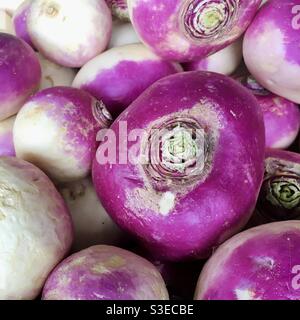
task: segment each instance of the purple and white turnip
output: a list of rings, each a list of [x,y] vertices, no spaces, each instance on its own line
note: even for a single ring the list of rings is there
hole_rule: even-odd
[[[93,179],[96,190],[105,209],[120,226],[143,241],[156,257],[177,261],[188,258],[206,258],[213,247],[221,243],[238,231],[246,224],[255,206],[263,176],[263,166],[265,142],[263,119],[257,100],[248,90],[230,78],[220,74],[205,72],[186,72],[172,75],[158,81],[150,87],[123,112],[108,130],[107,139],[99,147],[93,166]],[[125,123],[128,134],[128,139],[123,135]]]
[[[38,296],[47,277],[52,270],[64,257],[70,248],[73,237],[72,221],[64,201],[47,176],[40,170],[33,165],[20,159],[0,157],[0,173],[1,177],[0,186],[0,255],[1,259],[0,268],[0,300],[23,299],[33,299]]]
[[[200,300],[300,300],[300,221],[285,221],[266,224],[243,232],[235,236],[220,246],[206,264],[200,276],[195,294],[195,299]]]
[[[92,162],[95,155],[97,145],[96,136],[99,130],[108,126],[111,120],[110,116],[102,102],[98,101],[88,93],[76,88],[64,87],[53,87],[41,91],[29,99],[19,112],[16,119],[14,127],[14,143],[17,157],[19,157],[33,163],[43,170],[53,179],[57,182],[63,182],[74,181],[83,178],[89,174]]]
[[[73,251],[78,251],[89,247],[93,245],[101,244],[112,245],[119,245],[123,244],[126,238],[123,233],[112,220],[103,207],[96,194],[90,178],[86,178],[79,181],[69,183],[59,186],[58,189],[62,195],[70,211],[74,225],[74,234]]]
[[[0,122],[0,157],[7,156],[15,156],[15,150],[13,140],[13,128],[16,116],[13,116],[9,118],[1,121]]]
[[[261,9],[248,29],[244,37],[243,52],[245,62],[250,72],[261,85],[272,92],[278,95],[286,98],[296,103],[300,103],[300,84],[298,80],[300,76],[300,49],[299,45],[300,37],[300,19],[299,10],[300,0],[273,0],[267,2]]]
[[[87,91],[97,98],[102,100],[111,114],[116,117],[124,110],[146,89],[157,80],[171,74],[183,71],[179,64],[166,61],[161,59],[153,53],[142,44],[132,44],[110,49],[88,62],[78,73],[73,82],[73,86]]]
[[[31,47],[22,40],[12,35],[5,33],[0,33],[0,82],[1,86],[0,95],[0,121],[9,117],[17,113],[28,97],[38,89],[41,77],[41,68],[37,56]]]
[[[164,282],[159,272],[153,264],[141,257],[128,251],[116,247],[101,245],[97,245],[74,254],[66,259],[57,266],[48,278],[44,288],[42,298],[45,300],[168,300],[168,293]]]
[[[149,1],[139,0],[127,0],[128,4],[131,21],[143,42],[153,49],[155,53],[166,59],[183,62],[190,61],[203,58],[226,47],[240,37],[249,25],[260,6],[261,0],[166,0],[153,0]]]
[[[231,74],[237,69],[240,64],[242,60],[242,39],[239,39],[223,49],[204,58],[193,61],[183,64],[184,69],[187,71],[198,71],[196,70],[216,72],[227,75]]]
[[[251,76],[244,76],[239,79],[243,85],[249,89],[255,96],[261,106],[264,118],[266,141],[266,147],[284,149],[289,147],[295,140],[298,134],[300,126],[300,113],[298,105],[286,99],[272,93],[266,89],[265,89]]]
[[[111,13],[104,0],[35,0],[31,5],[27,17],[27,23],[29,36],[35,47],[46,57],[50,60],[64,66],[71,67],[80,67],[88,61],[105,50],[111,36],[112,20]]]

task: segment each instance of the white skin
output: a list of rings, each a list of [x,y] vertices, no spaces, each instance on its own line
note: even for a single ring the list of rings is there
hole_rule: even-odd
[[[138,36],[131,23],[129,22],[125,23],[118,20],[115,20],[113,23],[112,34],[110,42],[108,46],[109,49],[115,47],[123,46],[124,45],[136,43],[140,43],[141,42]]]
[[[151,61],[160,61],[161,59],[153,53],[147,48],[142,44],[131,44],[126,46],[116,47],[106,51],[100,55],[88,62],[78,73],[73,82],[73,86],[78,88],[82,85],[91,81],[103,70],[112,68],[122,61],[127,60],[141,62],[146,60]],[[181,72],[181,67],[177,64],[175,64],[178,68]]]
[[[13,14],[14,11],[21,5],[24,0],[0,0],[0,9],[4,9],[9,11],[9,13]]]
[[[117,246],[122,244],[122,240],[124,240],[124,234],[117,226],[106,212],[97,196],[90,178],[86,178],[72,183],[69,183],[59,187],[59,190],[66,202],[71,214],[73,220],[75,232],[75,237],[73,245],[73,251],[78,251],[97,244],[115,245]]]
[[[0,137],[9,133],[12,133],[13,128],[16,117],[17,116],[13,116],[0,122]]]
[[[63,257],[71,245],[72,235],[71,222],[62,200],[48,178],[39,170],[33,166],[29,168],[18,167],[20,162],[14,158],[0,158],[0,173],[1,177],[0,188],[0,255],[1,259],[0,270],[0,300],[21,299],[34,299],[39,294],[46,279],[52,269]],[[12,161],[18,164],[11,166]]]
[[[72,67],[80,67],[85,63],[106,49],[111,33],[112,20],[111,13],[104,0],[37,0],[33,2],[27,18],[28,30],[30,36],[34,44],[46,57],[55,62],[62,65]]]
[[[46,115],[45,109],[41,110],[39,104],[33,102],[29,102],[19,112],[16,119],[13,132],[15,149],[18,157],[33,163],[42,169],[56,181],[64,182],[69,181],[74,181],[83,178],[88,174],[88,170],[85,168],[79,169],[79,160],[70,154],[65,152],[66,144],[65,139],[64,129],[58,125],[58,123]]]
[[[12,17],[10,13],[8,11],[1,9],[0,12],[0,32],[8,33],[13,34],[15,34],[14,31],[12,19]]]
[[[76,75],[76,70],[71,68],[61,66],[53,62],[52,62],[39,53],[37,53],[41,66],[42,71],[42,75],[41,82],[39,90],[45,89],[50,87],[59,86],[71,86],[72,83]]]

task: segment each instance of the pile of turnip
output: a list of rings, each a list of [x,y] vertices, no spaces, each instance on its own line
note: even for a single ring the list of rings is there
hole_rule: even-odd
[[[0,300],[7,300],[278,300],[300,300],[300,71],[300,0],[0,0]]]

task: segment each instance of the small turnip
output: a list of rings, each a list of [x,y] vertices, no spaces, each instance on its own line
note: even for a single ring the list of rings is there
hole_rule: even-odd
[[[38,296],[48,275],[52,270],[64,257],[70,248],[73,237],[72,221],[64,201],[47,176],[40,170],[33,165],[20,159],[0,157],[0,173],[1,177],[0,186],[0,254],[1,258],[0,273],[1,284],[0,289],[0,300],[25,299],[33,299]]]
[[[24,159],[35,164],[57,182],[63,182],[74,181],[83,178],[89,174],[93,158],[94,158],[97,144],[96,137],[98,130],[107,126],[110,122],[110,116],[102,102],[98,101],[89,94],[79,89],[64,87],[53,87],[41,91],[29,99],[19,112],[16,119],[14,127],[14,143],[17,157]]]
[[[131,252],[115,247],[102,245],[94,246],[72,255],[66,259],[53,270],[44,287],[42,299],[47,300],[168,300],[168,293],[164,282],[159,272],[154,265],[143,258]]]
[[[300,4],[300,0],[273,0],[267,2],[261,9],[246,32],[243,44],[243,53],[245,62],[250,72],[261,85],[272,92],[278,95],[286,98],[296,103],[300,103],[300,83],[298,80],[300,76],[300,49],[299,45],[300,37],[300,30],[299,14],[297,10]]]
[[[118,118],[111,126],[107,138],[99,147],[93,166],[93,181],[97,192],[105,209],[120,226],[143,241],[153,254],[162,260],[167,259],[176,261],[188,258],[206,258],[213,247],[221,243],[244,226],[249,218],[255,206],[262,180],[265,143],[263,119],[259,105],[254,96],[244,87],[232,79],[221,74],[197,71],[180,73],[166,77],[156,82],[140,95]],[[123,128],[125,124],[131,138],[125,139]],[[116,150],[116,158],[111,151]]]
[[[262,0],[156,0],[127,0],[131,21],[143,42],[153,49],[155,53],[166,59],[183,62],[190,61],[203,58],[226,47],[240,37],[249,25],[260,6]]]
[[[9,117],[17,113],[29,96],[37,90],[40,83],[41,75],[41,68],[37,56],[30,46],[20,39],[12,35],[5,33],[0,33],[0,81],[1,85],[0,96],[0,121]]]
[[[198,281],[197,289],[195,295],[195,299],[200,300],[300,300],[300,221],[287,221],[267,224],[245,231],[235,236],[222,245],[217,250],[205,265]]]
[[[50,60],[64,66],[71,67],[80,67],[88,61],[105,50],[111,36],[112,20],[111,13],[104,0],[35,0],[32,4],[28,13],[27,18],[28,33],[35,47],[46,57]]]
[[[73,86],[87,91],[97,98],[102,100],[111,114],[115,117],[117,116],[146,89],[157,80],[171,74],[182,71],[181,65],[163,60],[147,49],[143,44],[132,44],[124,46],[113,48],[105,52],[88,62],[78,73],[73,82]]]

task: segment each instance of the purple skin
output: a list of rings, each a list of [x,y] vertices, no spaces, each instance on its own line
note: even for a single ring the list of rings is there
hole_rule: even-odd
[[[266,223],[287,220],[300,219],[300,154],[287,151],[271,149],[267,149],[266,151],[264,180],[261,189],[257,204],[256,210],[249,222],[248,227],[254,226]]]
[[[90,170],[97,146],[96,136],[99,130],[108,126],[110,122],[109,116],[102,103],[83,90],[67,87],[53,87],[41,91],[28,100],[17,116],[14,128],[14,140],[17,156],[35,164],[43,170],[51,177],[55,180],[62,182],[72,181],[87,176]],[[48,122],[56,125],[58,130],[57,137],[57,141],[50,140],[50,143],[46,138],[45,147],[40,144],[44,142],[38,137],[44,135],[43,128],[36,123],[42,116],[46,116]],[[46,147],[49,154],[49,160],[44,154]],[[52,154],[55,154],[55,160],[51,161]],[[66,159],[70,160],[66,164]]]
[[[200,276],[195,295],[195,300],[300,300],[300,221],[286,221],[267,224],[245,231],[235,236],[222,245],[214,254],[206,264]]]
[[[259,12],[248,29],[245,35],[243,45],[243,53],[245,62],[250,72],[261,85],[276,94],[297,103],[300,103],[300,86],[298,81],[300,74],[300,50],[299,46],[300,36],[300,0],[273,0],[267,2]]]
[[[14,27],[16,36],[22,39],[34,49],[34,46],[28,33],[27,25],[27,21],[26,21],[30,8],[32,1],[33,0],[28,0],[24,2],[23,2],[14,13],[13,20]]]
[[[38,58],[32,48],[22,40],[12,35],[5,33],[0,33],[0,62],[1,60],[0,77],[1,88],[0,95],[0,120],[5,119],[17,113],[28,97],[38,89],[39,84],[41,77],[41,69]]]
[[[12,156],[13,157],[16,155],[13,140],[13,127],[15,119],[15,117],[11,117],[11,118],[4,120],[0,122],[0,157],[6,156],[8,157]]]
[[[210,0],[206,1],[198,0],[154,0],[150,1],[138,0],[128,0],[129,13],[133,24],[142,41],[155,51],[160,56],[167,60],[184,62],[199,59],[220,50],[236,40],[246,29],[252,20],[260,5],[261,0]]]
[[[149,262],[143,258],[131,252],[116,247],[101,245],[97,245],[74,254],[66,259],[56,267],[49,277],[45,285],[42,296],[42,300],[168,300],[168,293],[164,282],[158,270]]]
[[[205,72],[186,72],[169,76],[158,81],[145,91],[113,124],[111,128],[116,134],[117,155],[124,152],[123,145],[119,143],[119,122],[126,121],[129,134],[133,129],[143,129],[145,133],[138,142],[128,142],[128,151],[133,147],[138,161],[130,161],[125,165],[106,158],[108,163],[102,164],[105,160],[102,155],[103,149],[116,147],[113,141],[100,145],[93,166],[93,179],[95,188],[106,210],[119,225],[142,240],[156,258],[175,261],[191,258],[207,258],[213,247],[221,243],[244,226],[254,208],[263,176],[263,165],[265,144],[263,119],[258,103],[251,93],[233,80],[220,74]],[[157,134],[163,134],[164,144],[157,144]],[[165,160],[159,160],[154,156],[165,154]],[[176,127],[183,131],[182,135],[176,133]],[[179,158],[181,162],[178,168],[174,164]],[[141,162],[148,158],[146,165]],[[153,151],[149,156],[147,149]],[[129,160],[133,156],[129,151]],[[174,150],[170,147],[174,143]],[[111,194],[115,195],[112,200]]]
[[[102,66],[96,67],[96,62],[101,64],[101,55],[90,62],[80,70],[73,82],[73,86],[80,88],[87,91],[97,98],[102,100],[111,114],[115,118],[123,111],[146,89],[156,81],[168,75],[182,71],[182,69],[179,65],[165,61],[149,55],[143,59],[142,57],[137,60],[133,57],[131,61],[129,54],[125,52],[130,48],[137,48],[137,50],[144,50],[141,44],[137,44],[111,49],[102,55],[103,62],[109,54],[111,60],[115,59],[117,61],[113,66],[109,67]],[[89,70],[90,68],[98,70],[94,78],[91,78]]]
[[[294,141],[298,135],[300,124],[300,113],[298,105],[286,99],[276,95],[265,89],[261,86],[250,76],[240,78],[241,83],[251,91],[256,97],[262,109],[264,119],[266,139],[266,148],[273,148],[284,149],[289,147]]]

